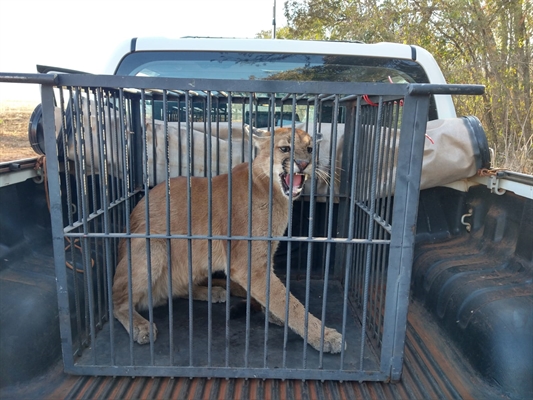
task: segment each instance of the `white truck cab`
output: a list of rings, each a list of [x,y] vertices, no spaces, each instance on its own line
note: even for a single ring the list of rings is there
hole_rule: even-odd
[[[385,43],[368,44],[356,42],[340,42],[248,39],[204,38],[190,37],[177,39],[154,37],[150,38],[134,38],[119,45],[108,63],[104,73],[118,75],[157,76],[164,77],[205,79],[249,79],[360,82],[423,83],[443,84],[447,82],[432,55],[422,47],[393,43]],[[455,108],[450,95],[435,95],[430,110],[429,119],[456,118]]]

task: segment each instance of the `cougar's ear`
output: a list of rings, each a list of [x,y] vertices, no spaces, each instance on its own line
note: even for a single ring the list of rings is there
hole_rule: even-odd
[[[251,134],[254,144],[254,146],[258,146],[262,143],[270,139],[270,131],[264,129],[254,128],[252,126],[252,136]],[[250,138],[250,126],[246,124],[244,126],[244,131],[248,139]]]
[[[252,127],[252,134],[255,138],[256,136],[261,137],[270,137],[270,131],[266,129],[264,129],[256,128]],[[244,131],[245,133],[249,138],[250,134],[250,126],[247,124],[244,125]]]

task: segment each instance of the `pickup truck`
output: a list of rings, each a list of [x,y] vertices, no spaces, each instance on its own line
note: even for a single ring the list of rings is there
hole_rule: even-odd
[[[0,163],[0,398],[184,398],[475,399],[524,399],[533,397],[533,176],[492,168],[486,136],[477,117],[457,117],[451,95],[476,95],[484,89],[474,85],[448,85],[433,56],[420,47],[390,43],[369,44],[280,40],[192,38],[137,38],[121,45],[101,76],[39,65],[37,74],[0,73],[0,81],[15,84],[42,84],[42,100],[29,121],[29,139],[37,157]],[[254,158],[253,146],[245,132],[255,127],[272,132],[281,126],[308,131],[317,145],[312,150],[316,165],[301,197],[291,203],[289,225],[270,266],[305,307],[343,334],[344,346],[337,355],[311,348],[283,322],[269,320],[269,300],[256,311],[250,294],[242,304],[228,289],[227,305],[177,299],[158,307],[151,303],[143,315],[158,325],[158,339],[152,329],[148,345],[137,345],[113,317],[112,286],[118,243],[155,234],[131,234],[128,217],[133,207],[157,185],[169,185],[173,176],[202,176],[210,179]],[[185,235],[168,232],[156,237],[165,240],[220,240],[274,243],[271,236]],[[224,276],[208,276],[208,289]],[[297,178],[281,178],[289,188]],[[324,170],[329,179],[320,181],[318,170]],[[244,317],[233,312],[244,304]]]

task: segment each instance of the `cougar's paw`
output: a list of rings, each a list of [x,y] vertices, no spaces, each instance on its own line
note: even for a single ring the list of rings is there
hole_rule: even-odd
[[[325,327],[324,336],[324,352],[331,353],[340,353],[342,348],[342,335],[334,329]],[[320,336],[312,340],[309,340],[309,344],[317,350],[320,351]],[[345,342],[345,351],[348,345]]]
[[[212,287],[212,294],[211,298],[213,303],[218,303],[225,302],[226,300],[226,289],[225,289],[221,287]]]
[[[324,336],[324,351],[331,353],[340,353],[342,348],[342,335],[334,329],[326,327]],[[345,351],[347,346],[345,341]]]
[[[150,324],[148,321],[144,321],[144,322],[136,325],[133,329],[133,340],[140,344],[146,344],[150,342]],[[153,333],[154,341],[156,340],[158,331],[156,325],[152,323],[153,329]]]

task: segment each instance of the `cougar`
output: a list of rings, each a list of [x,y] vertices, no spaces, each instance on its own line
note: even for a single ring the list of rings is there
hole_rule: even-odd
[[[235,166],[231,172],[231,232],[228,232],[228,202],[229,174],[212,177],[211,214],[212,236],[248,236],[248,222],[251,215],[252,237],[268,235],[269,229],[269,214],[270,190],[272,186],[271,233],[273,237],[282,236],[288,224],[290,198],[296,199],[301,195],[304,184],[312,168],[313,139],[303,130],[296,129],[293,136],[291,128],[277,128],[272,137],[269,131],[254,130],[253,139],[257,154],[251,165],[252,179],[249,189],[249,164],[243,163]],[[285,323],[285,308],[289,309],[288,327],[303,338],[305,334],[305,307],[291,294],[286,305],[286,287],[273,271],[267,269],[267,241],[252,240],[251,245],[251,297],[264,307],[266,303],[267,272],[270,274],[270,297],[269,308],[271,321]],[[148,286],[146,238],[131,238],[131,267],[133,318],[133,339],[141,345],[149,342],[150,323],[136,311],[148,308]],[[212,272],[229,270],[231,280],[243,288],[247,288],[248,262],[248,242],[244,240],[232,240],[230,262],[227,266],[227,240],[212,240]],[[167,239],[150,239],[152,297],[154,307],[168,302]],[[114,315],[129,333],[128,259],[126,243],[124,239],[119,246],[119,260],[114,278],[113,293]],[[190,177],[191,211],[191,234],[205,236],[208,232],[208,178]],[[173,297],[189,297],[189,260],[187,239],[171,239],[172,293]],[[188,234],[187,177],[170,178],[170,229],[172,234]],[[208,277],[208,241],[204,239],[192,239],[192,295],[195,300],[208,300],[208,288],[200,284]],[[167,233],[166,183],[162,182],[149,191],[149,224],[151,234],[163,234]],[[132,211],[130,223],[132,233],[146,233],[146,208],[144,197]],[[309,312],[308,319],[307,341],[313,348],[320,350],[322,322]],[[325,327],[323,351],[333,353],[341,352],[342,335],[334,329]],[[212,302],[224,302],[226,298],[226,289],[214,286],[211,292]],[[270,255],[274,255],[278,242],[272,241]],[[157,327],[153,323],[153,337],[157,338]],[[248,200],[250,189],[252,196],[251,211]],[[293,155],[293,173],[291,177],[291,151]],[[271,159],[273,159],[273,167],[271,175]]]

